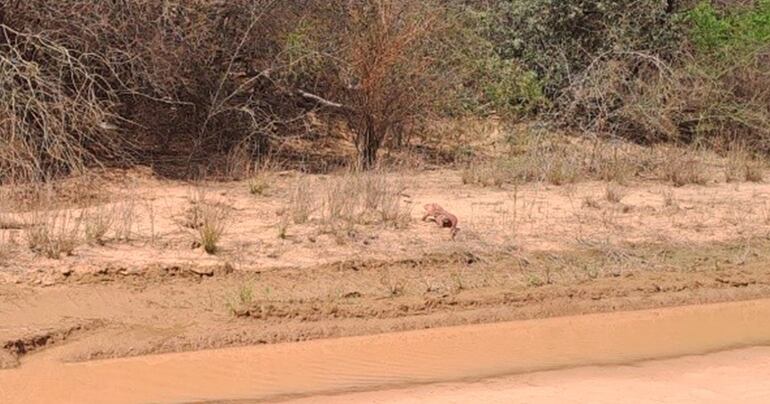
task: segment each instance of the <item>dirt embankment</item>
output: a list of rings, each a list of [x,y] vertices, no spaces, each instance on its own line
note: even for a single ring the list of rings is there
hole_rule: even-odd
[[[112,183],[117,196],[86,208],[90,214],[114,214],[113,227],[103,241],[78,243],[72,252],[55,259],[42,257],[25,246],[30,212],[12,212],[1,219],[18,226],[4,226],[3,235],[17,241],[12,257],[0,269],[0,367],[15,367],[24,356],[54,345],[71,346],[64,359],[79,360],[368,334],[442,326],[698,303],[740,300],[770,296],[770,243],[767,238],[770,221],[770,184],[714,184],[673,188],[662,183],[644,182],[624,186],[620,201],[608,201],[606,185],[594,182],[558,187],[535,184],[517,187],[487,188],[463,185],[458,172],[444,170],[401,177],[400,187],[383,187],[401,206],[394,216],[347,216],[343,226],[329,218],[329,189],[341,183],[332,176],[276,175],[268,193],[250,194],[250,183],[191,185],[138,178],[129,185]],[[227,228],[213,255],[200,248],[195,206],[205,203],[228,210]],[[451,241],[447,230],[420,221],[422,203],[438,202],[460,218],[461,233]],[[298,195],[312,195],[303,221],[293,217],[302,207]]]

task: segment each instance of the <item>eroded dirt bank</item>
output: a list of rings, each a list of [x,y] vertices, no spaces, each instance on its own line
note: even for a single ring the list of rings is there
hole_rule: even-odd
[[[69,348],[64,346],[30,358],[21,368],[0,371],[0,398],[9,403],[58,402],[97,402],[109,396],[111,402],[168,402],[214,400],[276,399],[282,397],[378,388],[387,386],[473,379],[577,366],[625,364],[651,359],[713,352],[731,348],[770,344],[770,299],[743,302],[679,307],[645,311],[623,312],[457,327],[246,348],[237,348],[66,364],[59,361]]]
[[[419,259],[390,261],[362,260],[308,268],[255,272],[231,271],[204,275],[179,269],[148,271],[142,274],[105,273],[72,278],[65,283],[45,288],[16,285],[0,285],[0,338],[5,367],[18,366],[18,360],[52,346],[66,345],[70,348],[63,359],[73,361],[244,345],[286,342],[447,326],[703,303],[743,300],[770,296],[770,273],[766,259],[770,246],[762,241],[751,245],[715,244],[694,247],[646,246],[550,253],[476,255],[469,253],[428,256]]]
[[[713,182],[676,188],[657,181],[637,181],[623,186],[592,182],[555,186],[540,183],[484,188],[464,183],[459,171],[437,170],[369,177],[271,172],[268,190],[255,195],[249,182],[187,184],[125,173],[99,184],[100,193],[80,205],[57,193],[56,204],[43,211],[7,209],[0,213],[0,237],[5,244],[0,265],[0,368],[12,368],[50,348],[67,347],[60,359],[74,361],[384,333],[425,328],[753,299],[770,297],[770,226],[770,184]],[[383,209],[373,216],[365,209],[354,217],[330,217],[334,203],[347,201],[343,192],[331,192],[341,185],[394,203],[398,214],[382,222]],[[58,235],[67,216],[81,227],[60,234],[74,239],[71,252],[50,259],[34,248],[36,230],[47,229]],[[215,254],[206,254],[194,238],[199,236],[201,207],[229,214]],[[438,202],[460,218],[461,230],[456,240],[450,240],[448,230],[420,221],[422,204]],[[98,224],[105,225],[99,238],[91,237]],[[78,187],[70,194],[85,198]]]

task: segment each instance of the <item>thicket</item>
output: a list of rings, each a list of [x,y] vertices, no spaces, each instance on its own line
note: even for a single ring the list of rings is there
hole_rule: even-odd
[[[708,142],[714,145],[737,142],[757,152],[770,152],[770,0],[702,2],[646,0],[597,1],[581,0],[280,0],[136,0],[131,2],[92,0],[6,0],[0,6],[0,180],[41,180],[99,163],[128,164],[135,162],[189,166],[196,162],[216,162],[236,152],[252,160],[276,151],[283,142],[300,136],[312,141],[341,126],[358,152],[357,164],[364,169],[375,165],[381,147],[399,147],[436,119],[465,115],[497,115],[507,120],[536,119],[589,135],[618,136],[640,142]]]

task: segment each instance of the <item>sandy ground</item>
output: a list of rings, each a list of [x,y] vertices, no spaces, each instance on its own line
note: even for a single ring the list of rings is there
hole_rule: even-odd
[[[32,253],[24,240],[38,215],[6,202],[0,215],[0,241],[10,240],[11,254],[0,254],[0,367],[15,367],[25,357],[51,347],[73,345],[65,360],[82,360],[370,334],[455,325],[770,297],[768,226],[770,222],[770,183],[713,183],[675,188],[660,182],[639,181],[623,187],[621,202],[606,201],[606,183],[591,182],[560,186],[530,184],[517,187],[487,188],[463,184],[458,170],[391,173],[387,180],[399,184],[397,200],[410,217],[400,226],[367,222],[333,229],[322,219],[326,197],[340,176],[272,173],[265,195],[251,195],[248,182],[190,184],[156,179],[140,172],[120,173],[108,178],[88,179],[90,186],[63,187],[57,200],[73,218],[87,213],[110,212],[113,224],[103,243],[79,243],[71,255],[52,260]],[[190,209],[202,200],[229,211],[227,229],[215,255],[206,254],[195,243],[195,231],[189,227]],[[420,221],[423,203],[437,202],[460,218],[461,232],[453,242],[447,230]],[[298,189],[311,200],[308,221],[290,224],[285,234],[280,234],[281,220]]]
[[[680,401],[694,398],[717,402],[731,396],[741,402],[767,397],[768,348],[760,348],[650,364],[639,363],[656,358],[672,358],[770,344],[770,299],[739,302],[484,324],[259,346],[167,354],[74,363],[61,363],[82,341],[56,347],[25,358],[20,368],[0,371],[0,403],[60,403],[223,402],[247,402],[307,397],[308,402],[384,402],[404,400],[435,402],[445,400],[459,402],[471,398],[494,402],[507,396],[543,400],[561,397],[569,401],[587,398],[592,403],[631,393],[636,402],[666,398]],[[531,372],[593,365],[608,367],[540,374]],[[522,375],[497,381],[475,381],[512,374]],[[439,385],[434,384],[469,380],[471,384]],[[373,393],[347,395],[348,392],[380,389]],[[644,386],[660,388],[648,392]],[[395,388],[407,390],[382,391]]]
[[[588,367],[515,376],[468,383],[448,383],[385,391],[358,393],[328,397],[316,397],[286,401],[295,404],[310,404],[333,403],[345,404],[362,403],[423,403],[533,403],[639,403],[673,404],[706,403],[770,403],[770,348],[753,348],[706,355],[643,363],[627,366]]]

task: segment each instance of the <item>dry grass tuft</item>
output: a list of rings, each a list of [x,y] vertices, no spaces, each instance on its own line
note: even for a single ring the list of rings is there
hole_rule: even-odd
[[[41,210],[32,213],[30,222],[25,230],[27,242],[30,249],[37,254],[52,259],[59,259],[63,255],[72,255],[75,249],[80,242],[81,217],[75,215],[69,211]]]
[[[284,240],[288,238],[288,232],[290,225],[290,221],[288,215],[284,212],[279,213],[279,220],[276,226],[278,234],[278,238]]]
[[[201,208],[201,225],[197,230],[198,242],[207,254],[216,254],[219,250],[219,243],[226,232],[230,224],[230,208],[221,204],[204,204]]]
[[[239,287],[236,293],[235,293],[227,299],[227,305],[229,312],[233,315],[238,315],[248,309],[254,301],[254,293],[252,287],[244,284]]]
[[[586,208],[596,209],[600,209],[601,207],[600,203],[597,200],[590,196],[587,196],[583,199],[582,206]]]
[[[107,235],[115,223],[117,210],[114,206],[110,207],[103,205],[83,210],[81,217],[86,243],[101,245],[105,243]]]
[[[620,203],[624,196],[625,196],[625,192],[622,187],[615,183],[608,183],[605,189],[605,199],[612,203]]]
[[[16,253],[16,240],[12,237],[10,233],[6,232],[0,231],[0,267],[5,266],[15,257]]]
[[[191,230],[194,240],[193,246],[198,247],[202,247],[205,252],[209,254],[216,254],[219,250],[219,243],[231,224],[231,217],[232,209],[223,203],[208,201],[205,189],[201,187],[196,187],[189,197],[190,205],[185,211],[182,220],[178,223],[181,227]]]
[[[689,184],[704,185],[708,182],[707,168],[701,159],[695,153],[690,151],[681,152],[673,151],[667,155],[660,169],[664,180],[671,181],[675,187],[681,187]]]
[[[745,148],[740,146],[732,147],[726,156],[725,175],[726,182],[737,182],[741,181],[756,182],[762,182],[764,179],[764,165],[759,161],[749,152]]]
[[[673,191],[671,189],[667,189],[662,192],[664,205],[666,207],[676,207],[679,205],[678,204]]]
[[[289,204],[289,213],[292,219],[295,224],[303,224],[307,222],[315,209],[314,192],[312,183],[310,179],[303,177],[296,182],[291,192]]]
[[[322,220],[326,224],[333,224],[342,222],[365,225],[372,224],[383,224],[398,228],[406,228],[411,220],[411,210],[402,203],[402,194],[405,188],[403,182],[400,178],[392,178],[383,173],[368,172],[347,174],[334,179],[327,185],[324,197],[324,207]]]
[[[248,187],[250,194],[260,196],[264,196],[269,188],[269,179],[267,175],[263,173],[254,173],[248,180]]]

